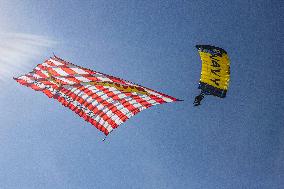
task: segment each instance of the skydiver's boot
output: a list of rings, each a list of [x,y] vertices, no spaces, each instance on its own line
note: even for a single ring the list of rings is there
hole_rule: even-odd
[[[201,105],[200,102],[194,102],[194,106],[198,106]]]

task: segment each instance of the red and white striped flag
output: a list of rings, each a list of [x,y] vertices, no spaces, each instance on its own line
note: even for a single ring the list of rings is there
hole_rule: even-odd
[[[55,56],[38,65],[29,73],[14,79],[21,84],[31,88],[37,91],[41,91],[49,97],[57,100],[83,118],[105,134],[108,135],[112,130],[116,128],[122,123],[139,112],[152,106],[169,102],[178,101],[178,99],[139,85],[118,78],[75,65],[69,62],[65,61],[58,57]]]

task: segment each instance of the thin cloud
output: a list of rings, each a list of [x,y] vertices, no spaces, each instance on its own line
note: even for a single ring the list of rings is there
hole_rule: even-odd
[[[31,34],[21,33],[0,33],[0,80],[5,80],[6,78],[11,77],[16,73],[17,73],[30,64],[32,60],[41,55],[49,48],[55,46],[56,42],[44,36]]]

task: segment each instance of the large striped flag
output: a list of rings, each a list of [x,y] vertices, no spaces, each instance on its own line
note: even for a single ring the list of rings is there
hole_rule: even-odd
[[[37,91],[41,91],[49,97],[57,100],[65,106],[69,108],[85,120],[107,135],[125,121],[139,112],[152,106],[169,102],[178,101],[178,99],[130,82],[125,80],[75,65],[56,56],[55,56],[38,65],[29,73],[14,79],[21,84],[31,88]]]

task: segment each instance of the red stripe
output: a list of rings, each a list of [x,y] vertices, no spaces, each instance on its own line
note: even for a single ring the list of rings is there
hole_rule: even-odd
[[[58,86],[54,83],[53,83],[49,80],[47,80],[48,77],[44,74],[43,73],[41,70],[35,70],[34,73],[43,78],[36,78],[32,75],[30,75],[34,78],[33,79],[38,81],[44,84],[44,85],[48,85],[56,89],[58,89]],[[56,83],[57,82],[62,82],[60,81],[59,80],[55,78]]]
[[[119,98],[119,96],[115,94],[107,88],[106,88],[102,86],[96,86],[96,88],[100,90],[106,94],[106,95],[114,100],[118,101],[126,108],[130,111],[133,111],[138,108],[135,107],[126,100],[124,99]]]
[[[73,111],[81,117],[86,121],[90,123],[96,127],[98,129],[103,132],[104,132],[105,135],[108,135],[109,133],[104,126],[103,126],[96,121],[92,118],[86,114],[81,110],[75,107],[73,104],[69,103],[62,97],[57,96],[55,99],[56,99],[63,105],[67,107]]]
[[[47,71],[55,78],[56,82],[58,82],[64,84],[70,84],[65,81],[59,79],[61,78],[56,78],[57,76],[61,76],[61,75],[51,68],[41,65],[37,66],[42,70],[46,70]],[[72,82],[77,83],[79,83],[82,82],[78,80],[74,77],[63,77],[66,79]],[[44,74],[40,72],[42,71],[37,70],[36,73],[40,73],[37,75],[41,74],[39,75],[43,77],[46,78],[48,77]]]
[[[55,77],[59,76],[63,77],[63,78],[75,83],[80,83],[81,81],[77,79],[73,76],[63,76],[61,75],[52,68],[51,67],[47,67],[42,65],[39,65],[38,67],[43,70],[44,70],[48,71],[51,75]],[[68,74],[72,74],[70,73],[76,74],[76,72],[75,72],[71,69],[64,65],[62,66],[56,66],[56,68],[61,69],[67,73]],[[59,78],[55,78],[57,82],[61,82],[63,84],[70,84],[65,81],[64,81]]]
[[[82,82],[74,77],[66,77],[64,76],[63,78],[75,83],[79,84],[80,83]],[[60,79],[60,78],[61,77],[57,78],[60,82],[61,80],[61,83],[65,84],[69,84],[71,83],[67,83],[67,82]]]
[[[47,76],[41,71],[43,70],[38,67],[40,70],[38,70],[34,69],[33,72],[43,78],[47,78]]]
[[[62,67],[64,66],[60,67],[61,69],[70,75],[74,75],[77,74],[75,71],[70,68],[66,66]]]
[[[120,83],[125,84],[125,81],[122,79],[112,76],[99,72],[95,71],[79,66],[76,65],[72,63],[66,61],[57,57],[54,57],[54,59],[60,62],[68,65],[68,64],[76,67],[81,69],[86,72],[92,75],[93,74],[100,74],[108,78],[114,82],[116,82]]]
[[[32,83],[28,83],[27,81],[21,79],[15,78],[14,79],[21,84],[31,88],[35,90],[36,91],[41,91],[45,94],[50,98],[54,95],[47,89],[43,88],[41,88]],[[30,78],[30,79],[39,81],[40,82],[45,85],[48,85],[54,89],[58,89],[58,86],[44,79],[43,78],[41,82],[41,79],[34,78],[32,74],[28,74],[26,75],[25,76]]]
[[[57,65],[50,60],[57,61],[51,58],[49,59],[45,62],[51,66],[55,66],[55,67],[67,65],[66,64],[62,62],[56,61],[58,62],[62,64],[64,65]]]
[[[109,133],[107,129],[102,125],[100,124],[96,121],[81,110],[80,110],[73,105],[72,103],[68,103],[63,97],[58,97],[57,100],[63,105],[67,107],[73,111],[81,117],[86,121],[90,123],[95,126],[95,127],[101,131],[106,135],[110,134]]]
[[[49,60],[48,60],[44,62],[50,66],[58,66]]]
[[[118,110],[116,106],[111,103],[110,103],[103,99],[95,93],[90,90],[87,88],[83,87],[86,94],[90,96],[94,99],[95,99],[104,106],[108,108],[109,110],[110,111],[115,114],[124,122],[127,119],[123,118],[125,117],[124,113],[122,113],[119,109]],[[101,109],[98,113],[97,111],[96,114],[101,115],[105,114]],[[103,95],[107,94],[103,91],[101,91],[105,94]]]
[[[18,78],[14,78],[14,80],[15,80],[22,85],[25,85],[27,82],[23,80]]]
[[[47,66],[47,71],[53,76],[61,76],[61,75],[51,68],[48,68]]]
[[[118,101],[134,115],[141,111],[137,108],[136,108],[124,99],[124,101],[130,104],[131,106],[131,108],[128,107],[120,101],[123,99],[119,99],[119,97],[113,93],[115,95],[113,96],[107,94],[113,92],[110,92],[108,88],[104,88],[103,86],[96,86],[96,87],[109,97],[113,99],[115,98],[119,100]],[[153,105],[149,103],[145,100],[136,95],[132,95],[131,93],[123,93],[127,96],[129,96],[137,102],[146,108],[148,108],[152,106]],[[108,108],[109,109],[114,113],[124,122],[128,119],[129,119],[125,114],[120,111],[117,111],[117,109],[115,105],[111,104],[112,105],[106,105]],[[119,126],[117,124],[117,126],[115,128]],[[89,95],[88,92],[87,94]],[[92,91],[91,93],[93,93]]]
[[[161,95],[162,96],[167,97],[165,98],[169,98],[174,101],[178,101],[178,99],[173,97],[160,92],[154,90],[146,87],[142,87],[144,88],[154,92]],[[154,96],[158,98],[160,98],[154,95],[152,96]]]
[[[115,107],[111,109],[111,108],[113,105],[113,104],[108,102],[104,100],[99,96],[98,95],[87,88],[83,87],[81,87],[82,92],[83,91],[93,99],[94,99],[100,104],[101,104],[109,109],[109,111],[110,111],[114,114],[118,116],[119,118],[123,116],[119,116],[119,114],[123,114],[124,115],[122,112]],[[115,123],[110,125],[114,128],[116,128],[118,126],[112,119],[110,120],[109,116],[106,115],[107,114],[102,111],[103,110],[97,110],[99,111],[94,111],[94,113],[95,113],[101,117],[105,117],[103,116],[105,115],[106,119],[112,122],[114,122]],[[124,122],[123,118],[122,121],[123,122]]]
[[[55,61],[56,60],[62,63],[72,65],[76,67],[80,68],[85,71],[91,74],[95,74],[97,73],[101,74],[105,76],[114,82],[116,82],[126,84],[126,82],[136,85],[137,85],[144,88],[152,91],[156,93],[161,95],[162,96],[169,98],[174,101],[177,101],[178,99],[173,97],[160,92],[154,90],[149,88],[145,87],[142,86],[129,81],[127,81],[117,77],[109,75],[99,72],[95,71],[85,68],[78,66],[72,63],[66,61],[57,57],[55,57]],[[156,98],[158,99],[153,99],[158,101],[156,102],[160,102],[164,103],[165,101],[158,97]],[[161,99],[162,101],[158,100]]]
[[[105,93],[109,97],[120,102],[123,106],[124,107],[133,114],[135,115],[136,114],[139,112],[141,111],[139,110],[141,109],[137,108],[127,101],[127,100],[119,98],[118,95],[115,94],[107,88],[105,88],[102,86],[97,86],[98,89]],[[134,95],[132,95],[131,98],[135,100],[137,102],[143,106],[143,103],[145,108],[149,108],[151,105],[144,100],[142,99],[138,96],[135,97],[137,98],[132,98],[136,96]],[[129,119],[125,114],[122,114],[119,116],[122,120],[127,121],[125,120]],[[145,105],[145,103],[146,103],[148,104],[146,105]],[[142,101],[143,101],[145,102],[142,103]],[[129,94],[131,94],[130,92]],[[109,108],[111,108],[110,106]]]
[[[41,91],[45,94],[50,98],[54,96],[48,89],[45,89]]]
[[[123,92],[125,91],[120,91],[120,92],[129,97],[130,97],[138,103],[147,108],[151,106],[152,106],[152,104],[148,102],[139,96],[137,95],[132,94],[134,93]],[[102,86],[101,90],[104,91],[108,91],[110,90]]]
[[[60,91],[66,95],[70,97],[74,100],[78,101],[79,103],[83,105],[95,114],[98,114],[95,112],[100,112],[96,106],[94,106],[90,103],[89,103],[82,98],[77,95],[71,91],[67,89],[63,88]],[[104,114],[100,116],[104,121],[108,122],[109,125],[113,126],[118,125],[112,120],[107,120],[110,118],[105,114]]]
[[[145,107],[146,108],[148,108],[152,106],[153,105],[139,96],[137,95],[132,94],[134,93],[129,93],[121,91],[120,92],[129,97],[130,97],[138,103]],[[118,95],[117,95],[112,92],[107,88],[103,87],[105,86],[98,86],[100,85],[96,86],[96,88],[97,88],[103,92],[107,94],[109,93],[113,93],[115,95],[114,97],[110,96],[109,97],[115,98],[119,98]]]
[[[167,102],[163,99],[157,96],[153,95],[148,95],[148,97],[149,97],[153,100],[160,104],[166,103]]]

